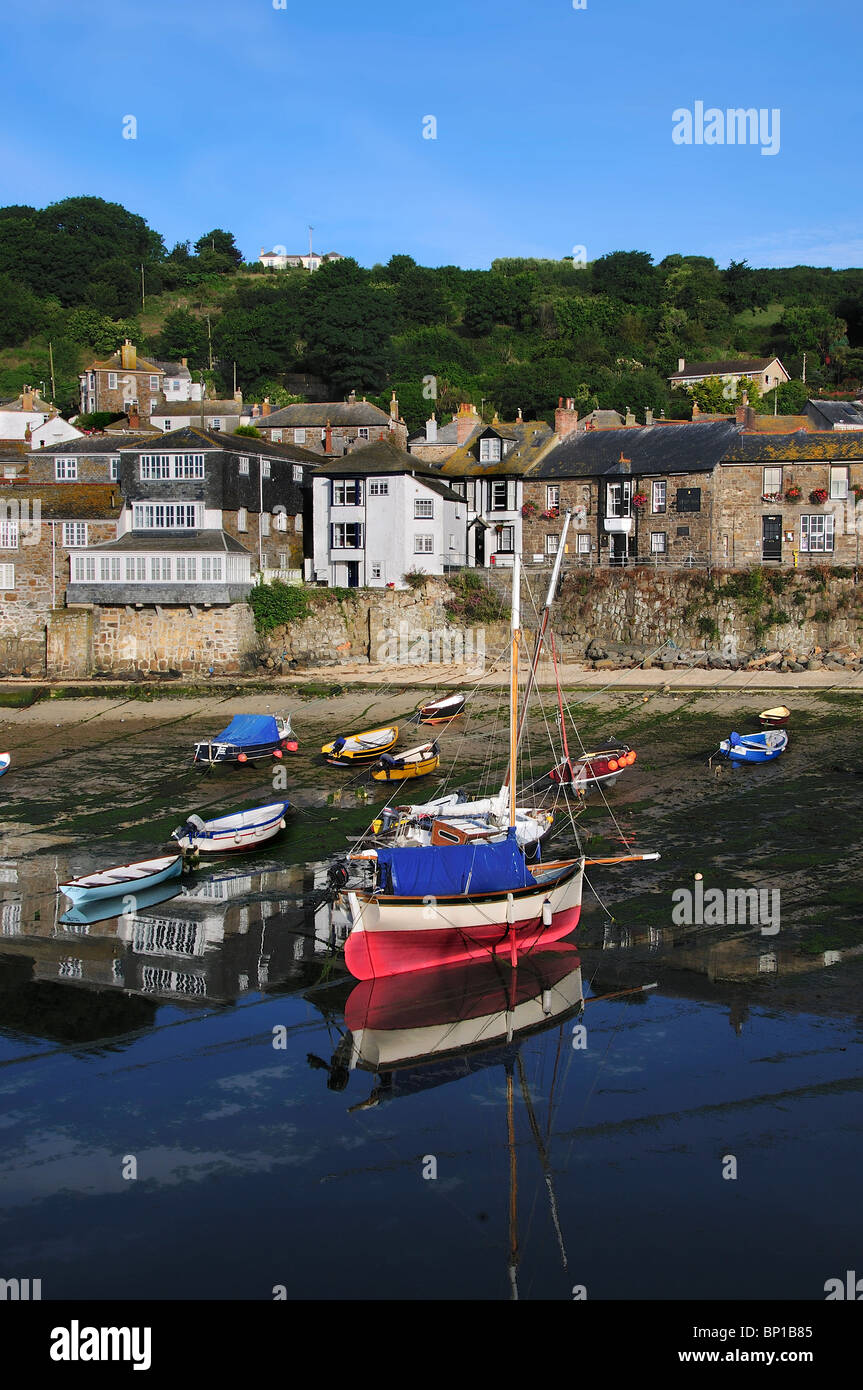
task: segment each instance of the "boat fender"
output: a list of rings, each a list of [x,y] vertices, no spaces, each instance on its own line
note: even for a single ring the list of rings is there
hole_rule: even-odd
[[[279,823],[279,829],[283,831],[286,827],[286,822],[283,818]]]
[[[542,924],[547,927],[552,925],[552,906],[550,900],[546,899],[542,905]]]
[[[241,837],[240,832],[236,831],[233,837],[235,845],[241,843]]]

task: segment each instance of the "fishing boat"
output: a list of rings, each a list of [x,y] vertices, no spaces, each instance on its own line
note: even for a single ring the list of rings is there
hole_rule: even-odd
[[[498,803],[509,815],[504,839],[476,838],[467,843],[385,847],[362,851],[362,872],[373,874],[372,883],[349,881],[338,890],[347,905],[352,926],[345,945],[345,964],[361,981],[461,961],[506,955],[514,967],[520,953],[562,938],[574,929],[580,917],[583,871],[587,861],[582,853],[529,867],[516,835],[516,784],[518,744],[525,727],[518,709],[518,662],[522,635],[520,621],[520,556],[514,555],[512,590],[509,765]],[[560,566],[560,552],[554,568],[527,689],[534,681],[548,614],[556,589]],[[614,861],[659,857],[653,854],[616,857]]]
[[[412,779],[427,775],[437,770],[440,764],[439,748],[436,742],[431,742],[399,754],[384,753],[372,766],[371,771],[372,778],[377,781],[396,781]]]
[[[183,862],[181,853],[119,866],[97,873],[81,877],[59,885],[60,891],[77,903],[106,898],[120,898],[131,893],[147,890],[158,884],[180,876],[182,872]]]
[[[3,775],[9,768],[11,761],[11,755],[8,751],[4,753],[0,753],[0,775]]]
[[[393,748],[398,740],[399,732],[398,726],[389,726],[352,734],[342,735],[322,746],[321,751],[329,763],[335,766],[346,766],[371,762]]]
[[[194,762],[198,764],[234,763],[241,764],[271,757],[281,759],[284,752],[298,752],[298,744],[291,726],[290,716],[280,716],[243,714],[235,716],[219,734],[195,744]]]
[[[436,725],[448,722],[461,714],[466,702],[466,696],[462,694],[453,694],[446,696],[442,696],[420,707],[417,713],[417,721],[425,724]]]
[[[185,823],[173,831],[171,838],[186,852],[196,851],[201,854],[217,854],[252,849],[274,838],[285,826],[285,816],[291,804],[286,800],[237,812],[206,821],[195,815],[189,815]]]
[[[567,755],[549,774],[550,779],[557,784],[566,785],[574,784],[578,790],[586,791],[594,784],[603,783],[610,787],[615,785],[622,773],[636,761],[637,753],[626,744],[610,744],[597,751],[574,757]]]
[[[749,735],[741,735],[733,731],[729,739],[721,742],[719,751],[733,761],[740,762],[759,763],[773,760],[782,754],[788,746],[789,736],[783,729],[768,729]]]
[[[787,724],[791,712],[786,706],[778,706],[761,712],[758,717],[761,724],[770,727],[783,727]]]

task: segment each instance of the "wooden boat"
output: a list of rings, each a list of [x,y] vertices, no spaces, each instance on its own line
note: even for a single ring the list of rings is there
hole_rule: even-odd
[[[9,768],[11,761],[11,754],[7,752],[5,753],[0,753],[0,775],[3,775]]]
[[[418,722],[433,725],[445,723],[461,714],[466,702],[466,696],[462,694],[453,694],[446,696],[442,696],[420,707],[418,714]]]
[[[190,815],[184,824],[173,831],[171,837],[185,852],[196,851],[202,854],[217,854],[251,849],[269,841],[285,828],[285,815],[291,804],[285,800],[204,821],[195,815]]]
[[[787,724],[791,712],[786,706],[778,706],[761,712],[758,717],[760,722],[764,725],[770,727],[783,727]]]
[[[239,764],[271,757],[281,759],[284,752],[298,752],[298,744],[291,726],[290,716],[278,717],[270,715],[236,715],[220,733],[207,740],[196,742],[193,762],[200,764],[231,763]]]
[[[372,765],[371,774],[373,779],[379,781],[395,781],[411,779],[427,775],[437,770],[440,764],[440,757],[437,743],[426,744],[399,754],[386,753]]]
[[[59,889],[76,903],[104,898],[118,898],[151,888],[155,885],[181,875],[183,862],[181,853],[128,864],[78,878],[59,885]]]
[[[377,834],[391,835],[396,844],[416,845],[466,843],[471,840],[503,840],[508,832],[508,817],[506,813],[500,818],[500,798],[468,799],[463,791],[459,790],[426,803],[382,808],[380,819],[373,824]],[[555,813],[548,809],[516,807],[516,840],[522,848],[534,847],[552,828]]]
[[[183,893],[183,888],[175,878],[155,885],[148,889],[135,888],[121,895],[87,901],[66,910],[58,919],[61,924],[73,925],[92,924],[128,915],[131,911],[137,913],[170,900]],[[134,905],[129,901],[134,898]]]
[[[516,553],[513,566],[509,752],[507,777],[498,799],[498,832],[506,825],[503,840],[480,839],[464,844],[383,847],[364,852],[362,861],[375,872],[373,884],[346,882],[338,895],[347,904],[352,926],[345,945],[345,965],[358,979],[365,980],[456,962],[505,955],[515,967],[519,953],[562,938],[576,927],[580,914],[585,856],[581,853],[546,864],[528,864],[516,836],[516,784],[518,743],[525,726],[517,707],[519,649],[522,638],[520,619],[520,556]],[[546,611],[535,649],[528,694],[535,679],[548,613],[557,588],[568,519],[567,515],[546,603]],[[614,863],[649,856],[629,856],[616,857]]]
[[[394,747],[398,739],[399,733],[398,726],[388,726],[354,734],[342,735],[321,747],[321,752],[333,766],[349,766],[355,763],[371,762]]]
[[[733,731],[729,739],[722,741],[720,751],[733,761],[754,763],[770,761],[781,755],[787,747],[789,740],[788,733],[780,729],[769,729],[749,735],[741,735]]]
[[[619,744],[591,753],[587,753],[577,757],[566,756],[549,774],[550,780],[561,785],[575,784],[578,789],[586,790],[593,784],[602,783],[613,786],[624,771],[636,761],[637,753],[626,744]]]

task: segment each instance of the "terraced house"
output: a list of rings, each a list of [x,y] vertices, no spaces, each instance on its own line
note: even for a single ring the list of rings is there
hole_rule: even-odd
[[[294,444],[322,455],[340,456],[367,445],[393,438],[399,446],[404,447],[407,439],[407,430],[400,418],[398,401],[393,391],[388,413],[364,399],[358,401],[352,391],[347,401],[297,403],[272,412],[267,401],[260,406],[252,406],[244,422],[251,424],[271,441]]]

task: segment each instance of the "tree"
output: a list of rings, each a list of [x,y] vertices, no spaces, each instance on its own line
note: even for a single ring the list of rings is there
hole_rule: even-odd
[[[92,307],[80,306],[67,312],[63,331],[65,337],[74,343],[91,348],[97,353],[109,354],[115,351],[127,338],[136,341],[140,335],[139,324],[133,319],[113,319]]]
[[[660,278],[650,253],[635,251],[625,252],[619,251],[607,254],[592,263],[591,272],[592,285],[595,290],[621,302],[642,307],[653,307],[659,299]]]
[[[168,314],[162,326],[161,332],[150,340],[150,349],[157,358],[173,361],[186,357],[192,371],[205,367],[209,360],[208,337],[205,321],[195,317],[183,308]]]
[[[847,335],[847,324],[825,307],[807,308],[792,306],[785,309],[780,324],[780,328],[794,352],[817,350],[823,359],[829,354],[832,345],[839,343]]]
[[[247,425],[241,425],[232,431],[233,435],[238,436],[254,438],[262,438],[261,432],[253,426]]]
[[[406,271],[399,280],[396,292],[396,301],[399,317],[403,323],[411,325],[431,325],[439,322],[445,318],[445,303],[435,271],[418,267],[414,267]]]
[[[24,286],[18,283],[8,274],[0,274],[0,347],[9,347],[23,341],[39,330],[43,317],[40,303],[32,292]]]
[[[390,294],[367,283],[365,274],[351,257],[323,266],[309,279],[303,301],[303,329],[306,342],[305,359],[311,371],[322,376],[341,394],[352,390],[378,392],[386,382],[391,353],[389,340],[392,327],[392,308]]]
[[[759,309],[766,308],[769,302],[769,295],[762,275],[749,266],[746,260],[736,261],[732,259],[726,269],[721,272],[725,298],[730,310],[734,314],[746,309]]]
[[[767,413],[774,413],[774,406],[778,414],[798,414],[802,413],[811,394],[811,389],[809,385],[800,380],[790,380],[780,384],[778,388],[769,391],[763,396],[764,407]],[[778,404],[776,399],[778,394]]]
[[[242,262],[242,254],[237,247],[233,235],[220,229],[214,229],[198,239],[195,245],[199,269],[207,274],[235,272]]]

